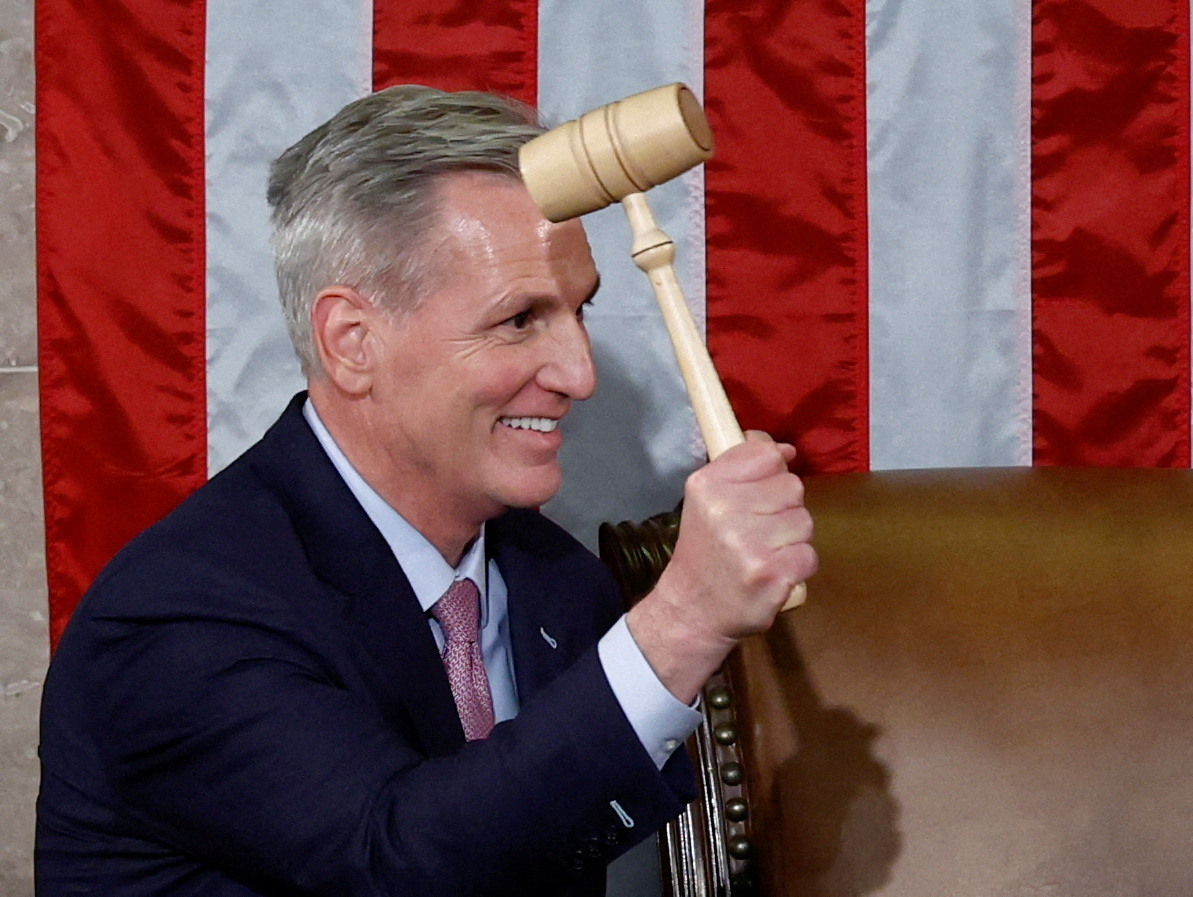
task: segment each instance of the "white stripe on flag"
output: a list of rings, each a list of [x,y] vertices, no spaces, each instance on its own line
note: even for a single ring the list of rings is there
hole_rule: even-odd
[[[867,118],[869,165],[870,391],[871,469],[1031,464],[1031,412],[1029,240],[1030,0],[988,0],[970,5],[938,0],[875,0],[867,5]]]
[[[575,409],[569,417],[563,454],[564,488],[545,508],[546,513],[592,547],[600,521],[637,519],[671,508],[681,495],[683,478],[699,463],[703,451],[670,344],[646,277],[629,258],[630,233],[623,210],[614,206],[584,219],[603,284],[588,319],[600,380],[596,396]],[[669,82],[684,81],[700,96],[703,84],[703,4],[688,0],[662,0],[639,6],[631,17],[620,0],[593,0],[583,3],[544,0],[540,4],[539,41],[539,107],[554,124],[627,95]],[[661,225],[677,246],[676,270],[700,326],[704,317],[703,174],[699,170],[650,191],[650,203]]]
[[[268,164],[277,154],[348,102],[370,91],[372,79],[372,4],[366,0],[309,0],[298,15],[280,13],[275,5],[209,0],[207,10],[205,118],[207,158],[207,314],[209,473],[219,471],[257,439],[303,383],[279,311],[268,239],[268,210],[264,199]]]

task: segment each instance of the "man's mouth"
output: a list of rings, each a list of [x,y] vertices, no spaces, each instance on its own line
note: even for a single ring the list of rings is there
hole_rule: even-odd
[[[540,417],[503,417],[498,420],[503,425],[515,429],[533,430],[546,433],[554,431],[560,422],[556,419]]]

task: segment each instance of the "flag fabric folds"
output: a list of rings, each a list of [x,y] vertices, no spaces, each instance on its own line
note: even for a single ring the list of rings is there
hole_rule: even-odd
[[[352,98],[396,82],[494,90],[534,103],[554,122],[657,84],[683,80],[703,98],[718,145],[708,165],[650,192],[657,218],[678,244],[677,270],[742,423],[796,443],[805,474],[904,467],[1060,465],[1189,466],[1189,6],[1169,0],[843,0],[839,4],[661,0],[630,10],[618,1],[477,0],[470,3],[306,0],[286,7],[213,0],[108,0],[100,5],[38,0],[36,12],[39,329],[48,562],[54,639],[89,580],[120,546],[247,447],[302,384],[275,305],[263,187],[268,160]],[[597,522],[645,516],[671,507],[703,451],[646,281],[629,261],[625,217],[614,207],[585,219],[604,284],[589,320],[601,382],[597,396],[573,413],[566,432],[566,488],[545,510],[591,545]]]

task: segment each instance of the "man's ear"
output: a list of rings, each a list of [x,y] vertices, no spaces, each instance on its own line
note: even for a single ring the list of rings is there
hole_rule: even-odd
[[[311,325],[314,344],[321,361],[325,377],[341,390],[351,395],[365,395],[370,391],[375,363],[375,344],[371,336],[371,329],[376,319],[377,312],[370,302],[353,288],[342,285],[334,285],[319,291],[311,306]]]

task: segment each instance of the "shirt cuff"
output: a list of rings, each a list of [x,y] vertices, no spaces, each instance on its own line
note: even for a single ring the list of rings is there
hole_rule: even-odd
[[[698,698],[693,706],[686,705],[673,696],[658,678],[632,637],[624,614],[598,643],[598,654],[605,675],[615,696],[643,746],[660,770],[672,754],[698,726],[702,719]]]

